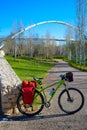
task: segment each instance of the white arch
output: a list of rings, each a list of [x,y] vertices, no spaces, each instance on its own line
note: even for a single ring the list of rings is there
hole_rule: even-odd
[[[4,45],[3,41],[4,41],[8,38],[14,39],[12,38],[14,38],[23,32],[28,30],[36,26],[38,26],[42,24],[52,23],[61,24],[65,25],[71,28],[76,31],[78,31],[78,28],[68,23],[60,21],[54,21],[56,20],[52,21],[47,21],[39,22],[35,24],[29,25],[30,26],[23,28],[25,29],[22,29],[15,33],[11,35],[10,35],[2,41],[0,43],[0,49],[5,46]]]
[[[30,29],[36,26],[38,26],[42,24],[52,23],[61,24],[65,25],[71,28],[76,31],[78,31],[78,28],[68,23],[60,21],[42,21],[44,22],[39,22],[35,24],[30,25],[27,27],[19,31],[10,37],[13,39],[14,38],[21,33]]]
[[[77,27],[74,26],[68,23],[60,21],[42,21],[44,22],[40,22],[29,26],[24,29],[27,30],[36,26],[43,24],[51,23],[62,24],[67,26],[73,29],[74,30],[78,30]]]

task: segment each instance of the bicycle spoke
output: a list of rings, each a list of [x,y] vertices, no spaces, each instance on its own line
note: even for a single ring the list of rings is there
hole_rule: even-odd
[[[65,90],[60,94],[58,102],[59,102],[59,105],[62,110],[67,113],[74,113],[80,110],[83,106],[84,102],[84,98],[81,92],[78,90],[74,88],[69,88],[69,90],[68,90],[70,95],[70,99],[68,96],[66,90]]]
[[[23,114],[25,114],[25,115],[32,115],[32,116],[38,114],[39,112],[42,111],[43,107],[45,106],[43,105],[44,104],[44,100],[43,97],[39,91],[35,91],[36,94],[35,94],[35,97],[33,103],[29,105],[29,104],[24,104],[22,95],[19,96],[18,100],[17,100],[17,105],[20,112]],[[37,96],[36,96],[37,95]]]

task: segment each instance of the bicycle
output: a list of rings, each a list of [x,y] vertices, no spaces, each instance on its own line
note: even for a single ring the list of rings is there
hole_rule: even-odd
[[[69,80],[73,81],[71,76],[71,79],[70,80],[67,76],[68,73],[60,75],[61,79],[60,81],[54,82],[51,84],[47,86],[43,87],[42,82],[42,78],[34,78],[34,81],[38,83],[38,85],[35,89],[35,93],[33,102],[31,103],[33,104],[24,104],[23,100],[23,96],[21,90],[20,93],[17,99],[17,106],[19,111],[23,114],[29,116],[33,116],[38,114],[43,110],[44,106],[47,108],[51,107],[50,106],[50,103],[54,96],[56,94],[60,87],[64,86],[65,88],[59,95],[58,100],[58,104],[61,110],[66,113],[69,114],[73,114],[81,110],[84,104],[84,97],[82,93],[79,89],[73,87],[69,87],[68,84]],[[49,100],[47,97],[45,90],[48,88],[53,87],[51,86],[55,86],[55,87],[55,89],[52,89],[50,95]],[[54,85],[58,85],[56,86]]]

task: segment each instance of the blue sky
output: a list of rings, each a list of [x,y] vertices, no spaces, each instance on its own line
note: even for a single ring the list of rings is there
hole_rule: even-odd
[[[61,21],[69,23],[73,25],[76,25],[76,3],[75,5],[76,0],[0,0],[0,37],[5,36],[5,37],[9,35],[11,31],[14,24],[16,23],[19,24],[21,20],[22,22],[24,27],[26,27],[32,24],[33,24],[44,21],[48,21],[52,20]],[[63,25],[55,24],[53,24],[49,23],[51,24],[46,24],[38,26],[32,29],[33,32],[38,34],[42,36],[44,36],[48,30],[51,36],[56,37],[63,37],[65,32],[64,29],[67,28]]]

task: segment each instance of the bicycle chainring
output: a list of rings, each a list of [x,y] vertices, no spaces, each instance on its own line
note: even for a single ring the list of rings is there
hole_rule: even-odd
[[[48,108],[49,108],[51,104],[49,103],[51,102],[46,102],[45,107]]]

